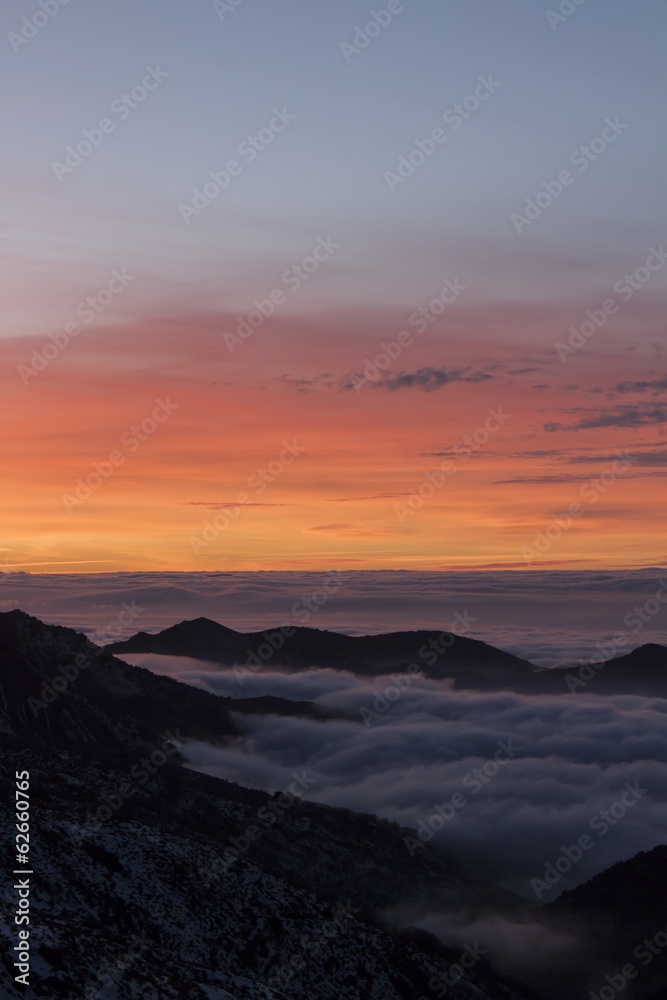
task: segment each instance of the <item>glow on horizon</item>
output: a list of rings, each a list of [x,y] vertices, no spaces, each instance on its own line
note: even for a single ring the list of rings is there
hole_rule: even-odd
[[[518,0],[510,15],[490,0],[444,6],[434,0],[410,3],[362,50],[346,60],[341,47],[370,14],[355,0],[320,6],[297,0],[278,5],[247,0],[221,20],[210,3],[192,11],[170,0],[146,0],[139,20],[133,3],[67,5],[16,52],[7,44],[4,63],[16,96],[8,98],[7,187],[13,193],[0,227],[3,369],[0,375],[5,423],[2,555],[6,566],[98,565],[108,570],[244,570],[330,567],[426,569],[460,566],[637,566],[655,559],[667,468],[665,279],[660,240],[657,61],[667,11],[642,0],[631,11],[619,0],[586,4],[556,28],[531,0]],[[241,164],[226,187],[186,221],[178,208],[232,159]],[[52,167],[107,117],[113,125],[69,173]],[[473,93],[481,76],[500,83],[457,127],[446,113]],[[511,414],[466,460],[460,442],[485,428],[490,409]],[[634,460],[590,501],[580,494],[627,450]],[[112,109],[148,75],[161,82],[123,116]],[[2,14],[6,37],[30,13],[20,0],[9,0]],[[510,219],[540,192],[542,209],[519,234]],[[394,189],[385,180],[415,148],[427,150]],[[603,149],[596,140],[610,118],[628,124]],[[556,195],[553,180],[569,163],[575,180]],[[549,528],[548,546],[530,562],[524,553]],[[577,501],[583,509],[557,536],[554,526]],[[581,147],[597,150],[583,171],[571,157]],[[281,461],[285,441],[304,449],[293,461]],[[447,129],[446,142],[423,145],[436,127]],[[238,152],[249,136],[258,136],[253,158]],[[556,347],[574,338],[580,346],[565,354]],[[448,460],[445,485],[434,484]]]

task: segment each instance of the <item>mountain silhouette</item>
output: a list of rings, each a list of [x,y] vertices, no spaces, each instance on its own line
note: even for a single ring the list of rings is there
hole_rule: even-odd
[[[96,746],[119,752],[142,745],[153,745],[161,732],[179,727],[186,736],[215,744],[240,734],[229,711],[328,718],[332,714],[316,705],[270,696],[238,700],[219,696],[127,664],[72,629],[48,625],[18,610],[0,614],[0,721],[6,736],[52,745],[56,737],[60,746],[79,745]]]
[[[627,693],[647,697],[667,697],[667,648],[656,644],[646,644],[623,656],[604,662],[600,659],[568,668],[546,669],[482,641],[448,632],[404,631],[377,635],[351,636],[330,631],[291,626],[289,634],[279,628],[247,633],[238,632],[207,618],[181,622],[154,634],[140,632],[126,640],[112,643],[105,648],[121,657],[125,653],[149,653],[193,658],[215,663],[226,668],[305,670],[314,667],[347,670],[361,676],[372,676],[405,669],[412,663],[426,677],[438,680],[451,678],[456,688],[483,690],[505,690],[538,695],[585,692],[603,694]]]
[[[594,694],[630,694],[646,697],[667,697],[667,648],[657,644],[646,644],[625,655],[604,662],[599,656],[594,661],[567,668],[559,668],[540,672],[530,677],[522,678],[518,689],[528,693],[570,693],[586,692]]]
[[[349,670],[357,674],[373,676],[387,671],[405,668],[413,662],[426,676],[436,679],[472,675],[480,686],[493,685],[500,677],[507,681],[532,674],[537,669],[526,660],[495,648],[484,642],[448,632],[424,631],[404,631],[378,635],[353,636],[324,630],[291,626],[288,633],[280,628],[242,634],[206,618],[182,622],[155,634],[140,632],[126,640],[110,644],[107,648],[114,653],[154,653],[208,660],[226,667],[249,665],[253,670],[263,666],[302,670],[314,667],[327,667]]]
[[[184,768],[188,740],[232,744],[238,734],[229,713],[230,700],[126,664],[90,643],[83,634],[15,612],[0,614],[0,839],[4,857],[13,853],[15,775],[29,774],[31,861],[38,869],[30,902],[31,986],[16,985],[12,960],[16,929],[8,920],[1,925],[0,996],[69,1000],[90,995],[152,1000],[157,996],[201,1000],[255,1000],[273,996],[282,1000],[363,1000],[406,1000],[433,993],[428,983],[448,981],[451,1000],[531,1000],[532,994],[496,972],[475,946],[448,949],[426,931],[388,931],[379,912],[413,899],[433,910],[448,908],[473,914],[513,908],[517,898],[461,863],[441,846],[428,843],[413,856],[405,848],[403,836],[414,833],[386,820],[308,801],[308,771],[295,772],[288,790],[268,794]],[[461,982],[450,970],[462,956],[475,958]]]
[[[582,945],[582,964],[586,970],[586,989],[597,995],[605,986],[607,994],[611,988],[632,1000],[665,1000],[667,991],[667,845],[660,845],[649,851],[644,851],[627,860],[620,861],[577,888],[566,892],[543,908],[543,915],[579,933]],[[629,976],[627,966],[632,966],[634,973]]]

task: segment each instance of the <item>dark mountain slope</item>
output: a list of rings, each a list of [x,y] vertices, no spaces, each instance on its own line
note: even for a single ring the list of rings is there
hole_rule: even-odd
[[[152,1000],[156,997],[195,1000],[239,1000],[274,996],[289,1000],[362,1000],[409,1000],[433,993],[428,984],[460,957],[431,940],[422,944],[386,932],[374,921],[374,910],[417,898],[433,907],[450,906],[477,914],[490,906],[513,906],[514,898],[462,869],[446,852],[428,845],[411,857],[402,840],[405,831],[377,819],[303,801],[298,793],[308,776],[299,771],[289,796],[251,790],[182,768],[175,753],[153,757],[166,725],[179,740],[234,738],[226,700],[127,665],[90,646],[82,635],[14,613],[0,616],[0,675],[3,745],[0,778],[0,839],[7,857],[15,834],[10,813],[15,771],[30,771],[31,865],[36,871],[31,902],[32,975],[30,988],[13,986],[10,958],[16,927],[1,920],[0,996],[78,1000],[86,995],[103,1000]],[[480,957],[461,982],[448,989],[452,1000],[526,1000],[526,992],[504,982]],[[45,678],[53,690],[80,653],[91,660],[34,718],[27,700],[41,697]],[[2,902],[16,906],[10,879],[0,886]]]
[[[432,631],[395,632],[383,635],[352,636],[304,627],[291,627],[288,635],[279,629],[268,629],[263,632],[239,633],[204,618],[179,623],[154,635],[141,632],[125,641],[113,643],[107,648],[114,653],[155,653],[209,660],[226,667],[250,664],[254,669],[264,664],[295,669],[306,669],[313,666],[346,669],[362,675],[373,675],[407,666],[414,661],[428,677],[439,678],[469,675],[481,686],[494,683],[500,678],[530,675],[536,668],[527,661],[482,642],[462,636]]]
[[[33,1000],[253,1000],[272,997],[282,1000],[408,1000],[435,995],[427,984],[444,975],[461,954],[423,936],[419,944],[390,934],[364,919],[347,895],[324,898],[267,869],[250,852],[225,866],[219,841],[194,826],[169,829],[146,812],[142,820],[114,817],[80,839],[75,835],[77,790],[118,786],[125,776],[65,752],[25,752],[2,757],[6,768],[30,770],[36,867],[31,904],[32,969],[29,988],[12,983],[11,951],[15,935],[5,922],[0,923],[0,997]],[[482,958],[446,994],[455,1000],[529,1000],[528,994],[497,975]],[[214,779],[204,779],[204,795],[218,816],[235,809],[233,786],[221,795]],[[9,849],[11,819],[7,805],[12,782],[0,780],[0,839],[4,856]],[[12,906],[11,882],[3,880],[0,899]],[[299,864],[305,876],[310,858],[304,851]]]
[[[616,990],[629,1000],[664,1000],[667,995],[667,846],[662,845],[616,864],[575,889],[565,893],[542,909],[543,916],[569,927],[579,927],[584,946],[589,974],[586,978],[587,989],[599,993],[600,988],[612,985],[606,977],[616,978]],[[631,965],[636,972],[621,989],[622,968]]]
[[[67,628],[47,625],[19,611],[0,614],[0,731],[4,731],[7,742],[29,738],[32,744],[68,746],[98,745],[119,753],[141,745],[154,745],[166,730],[179,730],[183,736],[218,744],[238,734],[229,710],[326,718],[330,714],[312,704],[269,697],[236,700],[217,696],[140,668],[132,667],[89,642],[84,635]]]
[[[540,671],[534,675],[521,678],[516,689],[525,693],[554,694],[585,692],[603,694],[632,694],[645,697],[667,697],[667,648],[657,644],[646,644],[625,655],[605,662],[588,663],[573,667]]]
[[[641,852],[630,859],[619,862],[580,886],[563,894],[544,908],[550,912],[567,914],[575,917],[582,915],[604,923],[606,930],[618,934],[633,937],[663,929],[667,921],[667,845],[661,845],[648,852]]]

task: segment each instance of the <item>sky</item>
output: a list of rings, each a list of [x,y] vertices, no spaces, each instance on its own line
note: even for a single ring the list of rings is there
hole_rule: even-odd
[[[1,564],[30,572],[419,570],[466,569],[631,569],[665,562],[660,536],[667,457],[664,178],[664,8],[653,3],[589,0],[574,6],[518,0],[508,7],[487,0],[308,3],[304,0],[177,3],[172,0],[115,3],[8,0],[2,12],[5,203],[0,218],[3,462]]]

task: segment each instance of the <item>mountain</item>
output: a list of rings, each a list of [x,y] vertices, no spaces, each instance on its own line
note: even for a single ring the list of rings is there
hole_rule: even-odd
[[[213,662],[227,668],[238,666],[254,671],[263,667],[304,670],[314,666],[344,669],[365,677],[405,669],[414,662],[425,676],[434,679],[452,678],[456,688],[482,690],[506,690],[539,695],[587,692],[605,694],[627,693],[647,697],[667,697],[667,647],[649,643],[613,660],[568,668],[544,669],[481,641],[458,635],[428,631],[397,632],[380,635],[354,636],[302,627],[291,627],[288,636],[280,628],[242,634],[206,618],[182,622],[155,634],[140,632],[125,641],[115,642],[105,648],[114,653],[150,653],[189,657]]]
[[[626,655],[608,661],[596,671],[596,676],[591,682],[591,690],[595,684],[602,692],[632,693],[649,697],[667,696],[667,648],[661,645],[652,643],[643,645]]]
[[[61,626],[49,626],[20,611],[0,614],[0,732],[50,745],[56,733],[61,746],[88,744],[121,751],[133,747],[153,745],[160,732],[179,728],[188,737],[215,744],[240,734],[230,715],[230,710],[258,714],[303,715],[325,719],[331,714],[315,705],[273,697],[234,699],[222,697],[127,664],[92,643],[82,634]]]
[[[113,643],[106,648],[115,653],[154,653],[208,660],[226,667],[249,665],[251,670],[263,666],[303,670],[315,666],[349,670],[360,675],[374,675],[403,668],[414,662],[426,676],[436,679],[451,677],[483,687],[504,683],[532,674],[537,668],[527,661],[477,640],[451,633],[431,631],[407,631],[378,635],[352,636],[323,630],[294,626],[271,629],[260,632],[240,633],[205,618],[179,623],[156,634],[138,633],[127,640]]]
[[[48,625],[17,611],[0,615],[0,808],[3,857],[15,857],[14,775],[29,772],[30,839],[30,985],[15,984],[11,957],[19,928],[1,919],[0,997],[117,1000],[241,1000],[275,997],[284,1000],[409,1000],[446,994],[453,1000],[530,1000],[531,994],[496,973],[475,940],[465,948],[447,949],[424,931],[388,931],[378,912],[414,900],[427,907],[481,915],[515,907],[516,898],[465,867],[441,848],[428,843],[412,857],[402,839],[410,832],[383,820],[307,801],[308,772],[295,772],[288,790],[274,794],[246,788],[184,768],[188,738],[224,746],[237,737],[228,700],[123,663],[72,630]],[[11,880],[3,879],[0,895],[10,914],[18,901]],[[465,958],[464,978],[448,969]]]
[[[586,692],[606,695],[615,694],[630,694],[646,697],[667,697],[667,648],[657,644],[646,644],[629,653],[611,660],[584,664],[569,668],[560,668],[540,671],[534,675],[520,678],[517,689],[526,693],[545,694],[554,694]]]
[[[615,864],[586,883],[565,893],[543,908],[543,915],[565,926],[578,928],[581,935],[587,970],[586,988],[598,995],[601,988],[613,989],[629,1000],[663,1000],[667,995],[667,845],[662,845]],[[628,965],[634,970],[628,977]]]

